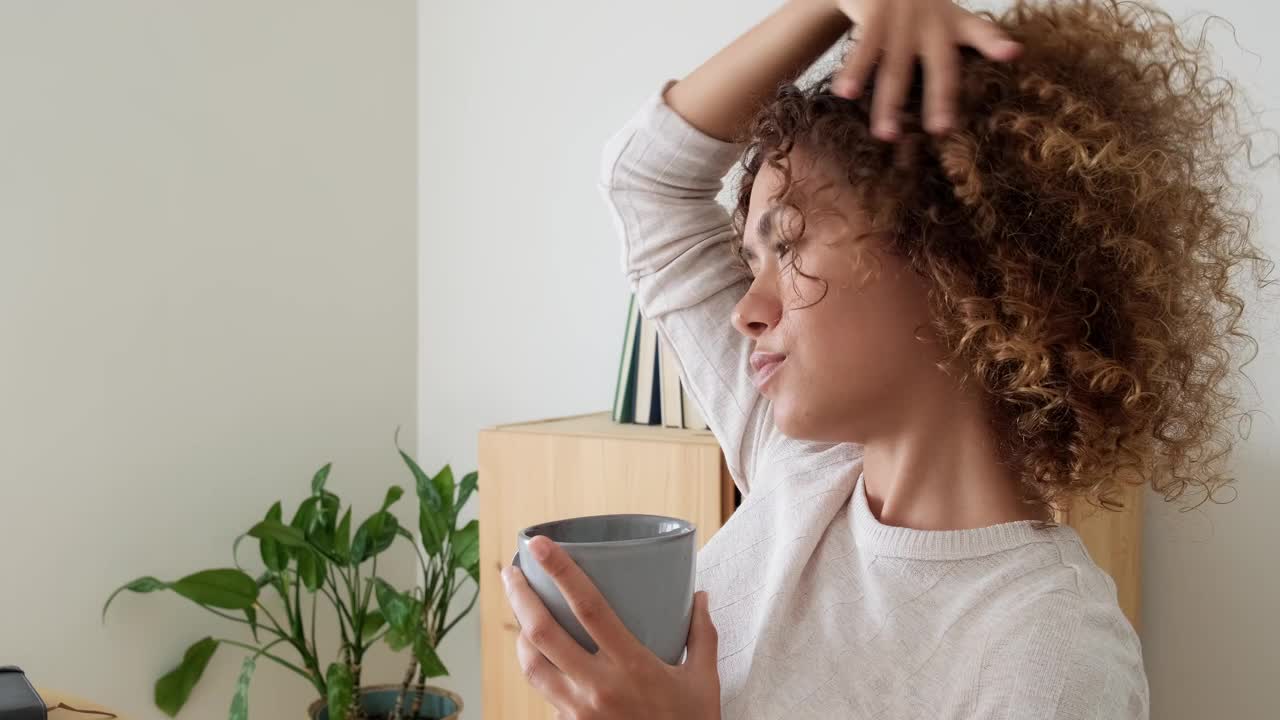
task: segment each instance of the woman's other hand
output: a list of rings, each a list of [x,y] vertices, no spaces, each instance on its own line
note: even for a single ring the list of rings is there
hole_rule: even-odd
[[[1022,47],[994,24],[956,5],[950,0],[832,0],[855,24],[859,31],[858,41],[833,82],[833,92],[852,99],[860,93],[873,67],[876,71],[871,115],[873,136],[889,142],[899,137],[898,114],[908,91],[916,56],[920,57],[925,73],[923,121],[928,132],[941,134],[950,130],[955,116],[954,103],[958,84],[959,58],[958,45],[971,46],[990,60],[1008,61],[1017,57]]]

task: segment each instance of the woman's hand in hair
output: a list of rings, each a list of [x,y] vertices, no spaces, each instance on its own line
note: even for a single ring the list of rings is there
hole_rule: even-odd
[[[908,91],[916,58],[920,58],[925,74],[923,121],[928,132],[944,133],[950,129],[955,117],[954,102],[958,85],[959,57],[957,46],[971,46],[990,60],[1009,61],[1017,56],[1022,47],[988,19],[979,17],[947,0],[832,0],[854,22],[859,38],[834,79],[834,93],[852,99],[860,93],[874,66],[876,74],[872,104],[872,133],[881,140],[892,141],[898,138],[898,114]]]

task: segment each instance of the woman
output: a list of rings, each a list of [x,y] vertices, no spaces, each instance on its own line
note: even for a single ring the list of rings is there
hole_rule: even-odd
[[[685,663],[668,667],[637,643],[562,549],[541,538],[530,544],[601,649],[589,655],[557,626],[517,571],[502,573],[522,631],[516,648],[530,683],[566,718],[1147,718],[1150,704],[1139,638],[1117,604],[1115,585],[1090,557],[1074,529],[1052,524],[1050,505],[1078,495],[1110,508],[1125,483],[1147,483],[1171,499],[1192,487],[1211,491],[1225,482],[1214,462],[1226,452],[1228,344],[1240,338],[1240,299],[1227,288],[1228,273],[1246,260],[1266,264],[1249,240],[1247,220],[1229,205],[1230,96],[1203,76],[1204,49],[1185,45],[1166,16],[1138,5],[1018,5],[1000,16],[975,16],[941,0],[792,0],[683,79],[664,82],[603,150],[601,186],[624,244],[623,269],[642,309],[676,351],[689,387],[722,448],[744,503],[699,552],[694,614]],[[805,90],[789,84],[852,25],[861,35],[839,70]],[[715,201],[726,172],[741,158],[744,174],[732,216]]]

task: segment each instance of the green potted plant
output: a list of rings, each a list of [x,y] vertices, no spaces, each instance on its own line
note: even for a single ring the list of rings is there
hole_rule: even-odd
[[[155,704],[170,717],[179,713],[219,645],[247,650],[230,705],[230,720],[248,719],[248,687],[258,661],[267,660],[287,668],[310,683],[319,696],[307,711],[311,720],[441,720],[460,717],[462,699],[446,689],[426,685],[426,679],[449,674],[435,650],[448,631],[473,608],[479,589],[477,520],[456,528],[458,512],[478,486],[478,473],[469,473],[456,485],[449,464],[433,477],[428,475],[397,445],[397,449],[413,475],[417,492],[419,541],[389,511],[404,493],[399,485],[388,489],[381,507],[352,531],[352,509],[326,488],[332,462],[321,467],[311,479],[311,495],[301,502],[287,525],[280,502],[274,504],[262,519],[233,543],[234,568],[203,570],[169,583],[147,575],[116,589],[104,605],[102,618],[119,592],[147,593],[171,590],[219,617],[248,627],[253,642],[206,636],[189,646],[178,666],[155,682]],[[413,543],[425,584],[400,592],[377,574],[378,558],[400,537]],[[366,652],[381,640],[397,651],[410,649],[407,671],[399,685],[362,686],[362,665]],[[333,608],[341,640],[327,663],[316,643],[316,610],[322,604]],[[264,570],[255,577],[241,566],[237,550],[245,537],[256,538]],[[468,606],[446,623],[450,602],[468,576],[476,586]]]

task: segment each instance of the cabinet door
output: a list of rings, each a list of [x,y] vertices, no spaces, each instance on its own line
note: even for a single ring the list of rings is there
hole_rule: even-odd
[[[716,445],[487,430],[479,438],[481,592],[480,596],[483,712],[485,720],[555,720],[555,709],[527,684],[516,657],[515,642],[519,630],[498,575],[515,554],[517,531],[533,524],[566,517],[627,512],[660,514],[690,519],[696,526],[699,549],[721,525],[733,505],[733,484],[724,470],[721,453]]]
[[[1101,510],[1078,498],[1072,501],[1067,511],[1058,514],[1058,521],[1071,526],[1078,532],[1094,562],[1111,576],[1116,585],[1118,603],[1137,632],[1141,633],[1141,566],[1145,487],[1140,485],[1126,485],[1119,497],[1125,508],[1120,511]]]

